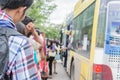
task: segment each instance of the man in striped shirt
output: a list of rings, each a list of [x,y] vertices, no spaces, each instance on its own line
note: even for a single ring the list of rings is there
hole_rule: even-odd
[[[24,36],[10,36],[8,41],[9,51],[9,61],[7,70],[6,74],[9,75],[12,73],[12,80],[41,80],[41,78],[39,74],[38,73],[37,66],[36,66],[34,61],[33,58],[33,48],[32,48],[30,43],[28,39]],[[0,5],[1,3],[2,10],[0,10],[0,27],[5,27],[10,28],[14,30],[16,30],[15,24],[22,20],[23,18],[24,20],[26,10],[30,7],[33,2],[33,0],[0,0]]]

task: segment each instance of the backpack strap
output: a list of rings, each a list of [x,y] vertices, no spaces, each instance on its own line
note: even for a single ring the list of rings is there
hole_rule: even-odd
[[[8,37],[13,36],[22,36],[24,35],[20,33],[13,29],[6,27],[0,27],[0,34],[5,35]]]

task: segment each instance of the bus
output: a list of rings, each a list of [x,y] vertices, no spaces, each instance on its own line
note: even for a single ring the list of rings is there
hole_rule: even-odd
[[[75,6],[74,11],[74,16],[73,20],[74,28],[73,27],[74,33],[73,40],[71,49],[68,52],[67,67],[67,71],[70,76],[70,79],[73,80],[120,80],[120,31],[119,33],[120,27],[120,0],[79,0]]]

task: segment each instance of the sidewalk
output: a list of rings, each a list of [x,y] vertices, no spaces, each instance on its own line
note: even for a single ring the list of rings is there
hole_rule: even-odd
[[[57,73],[59,74],[54,74],[52,75],[52,79],[47,79],[50,80],[70,80],[63,66],[61,62],[58,62],[57,65]]]

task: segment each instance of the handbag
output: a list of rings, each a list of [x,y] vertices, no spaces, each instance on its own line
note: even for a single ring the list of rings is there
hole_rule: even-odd
[[[50,51],[49,53],[49,57],[55,57],[56,53],[55,51]]]
[[[45,72],[45,62],[44,64],[43,71],[41,73],[41,78],[48,78],[48,76],[49,76],[47,72]]]
[[[48,73],[43,71],[41,73],[41,78],[48,78]]]

